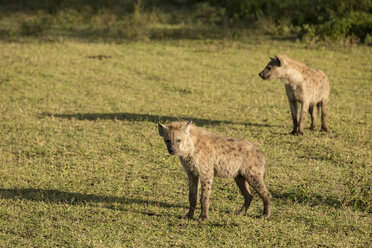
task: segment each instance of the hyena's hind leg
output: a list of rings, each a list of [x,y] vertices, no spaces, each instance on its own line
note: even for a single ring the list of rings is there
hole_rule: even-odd
[[[270,209],[271,201],[271,194],[268,190],[265,184],[263,179],[263,175],[259,174],[261,175],[254,176],[256,175],[253,175],[248,178],[248,182],[257,192],[262,199],[263,201],[264,207],[263,214],[262,216],[266,218],[270,217],[271,213]]]
[[[297,102],[295,100],[291,100],[289,99],[290,108],[292,117],[293,125],[293,129],[291,133],[289,134],[295,135],[297,132],[298,125],[297,116]]]
[[[310,130],[315,130],[316,116],[316,112],[314,106],[310,106],[309,109],[309,113],[311,116],[311,123]]]
[[[236,215],[245,215],[248,209],[253,198],[253,196],[250,191],[250,189],[248,183],[244,177],[240,175],[238,175],[238,176],[234,178],[241,192],[244,197],[244,202],[242,207],[240,211],[236,213],[238,214]]]
[[[327,106],[328,100],[323,100],[321,103],[321,107],[322,111],[321,116],[321,130],[326,131],[324,132],[328,132],[327,125],[326,126],[327,118]]]

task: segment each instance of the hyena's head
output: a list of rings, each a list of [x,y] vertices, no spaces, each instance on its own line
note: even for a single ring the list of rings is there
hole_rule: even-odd
[[[265,80],[268,79],[272,78],[276,78],[280,77],[282,66],[283,68],[283,60],[280,58],[276,56],[275,57],[275,58],[268,57],[270,58],[270,61],[266,66],[259,74],[260,77]]]
[[[172,155],[180,154],[181,153],[185,143],[190,133],[191,124],[192,122],[190,121],[188,122],[174,122],[167,126],[164,125],[160,123],[158,123],[158,127],[159,135],[164,138],[164,141],[166,145],[168,152]]]

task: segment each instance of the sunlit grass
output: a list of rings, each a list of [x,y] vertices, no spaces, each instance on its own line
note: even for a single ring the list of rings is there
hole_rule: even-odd
[[[0,42],[0,247],[103,247],[154,246],[211,247],[278,246],[307,247],[324,246],[357,247],[367,246],[370,239],[371,205],[371,93],[372,73],[370,69],[371,48],[362,46],[348,49],[319,46],[310,47],[297,42],[273,41],[259,36],[239,41],[190,41],[178,40],[126,43],[93,43],[66,39],[56,42],[45,42],[29,38],[28,42]],[[267,221],[260,218],[262,203],[259,197],[255,197],[247,216],[235,216],[243,201],[233,180],[216,179],[212,190],[210,219],[202,224],[179,219],[187,212],[187,179],[177,158],[168,156],[162,140],[157,134],[156,121],[169,122],[179,118],[192,119],[196,124],[222,135],[246,139],[257,144],[264,150],[268,163],[266,182],[273,195],[272,218]],[[306,129],[303,137],[291,136],[291,118],[283,84],[278,80],[262,81],[257,74],[268,61],[268,57],[278,53],[285,54],[326,72],[332,84],[329,107],[329,134]],[[316,128],[320,129],[319,115]]]

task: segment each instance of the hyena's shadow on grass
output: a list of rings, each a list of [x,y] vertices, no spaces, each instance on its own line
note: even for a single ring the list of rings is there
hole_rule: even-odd
[[[79,205],[87,205],[99,203],[105,203],[104,208],[119,210],[124,211],[137,212],[146,215],[151,216],[155,215],[156,216],[165,215],[146,211],[139,211],[132,208],[128,208],[125,206],[132,204],[137,204],[146,206],[150,205],[154,206],[158,206],[164,208],[187,208],[186,205],[182,205],[169,203],[161,201],[150,200],[133,198],[113,196],[104,196],[93,194],[87,194],[72,192],[67,192],[54,189],[43,189],[27,188],[25,189],[0,189],[0,199],[17,199],[37,202],[54,203],[58,204]]]
[[[271,191],[273,199],[282,200],[289,200],[293,202],[293,203],[297,203],[309,205],[313,207],[316,206],[321,205],[325,205],[336,208],[340,208],[342,207],[342,203],[340,200],[333,196],[326,196],[321,194],[304,192],[298,192],[298,190],[293,190],[291,191],[285,192]]]
[[[200,126],[212,125],[229,124],[239,124],[247,126],[268,127],[279,127],[278,125],[274,125],[263,123],[242,122],[238,122],[227,120],[212,120],[200,118],[189,117],[181,116],[183,117],[166,116],[146,114],[132,113],[125,112],[117,113],[74,113],[72,114],[44,113],[40,117],[46,117],[44,116],[53,117],[70,119],[83,120],[89,120],[93,121],[100,120],[123,120],[136,122],[137,121],[143,121],[156,123],[159,122],[171,122],[183,120],[190,120],[194,123]]]

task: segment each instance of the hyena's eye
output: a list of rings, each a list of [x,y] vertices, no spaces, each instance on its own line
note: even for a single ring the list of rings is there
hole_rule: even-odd
[[[267,67],[267,71],[268,69],[270,72],[271,68],[272,67]]]
[[[177,144],[178,143],[181,142],[181,139],[176,139]]]

